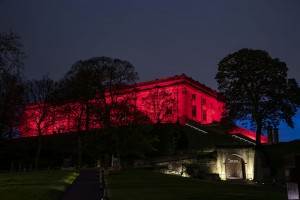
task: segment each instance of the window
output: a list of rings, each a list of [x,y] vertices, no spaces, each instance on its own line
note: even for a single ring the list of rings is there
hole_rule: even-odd
[[[172,107],[167,107],[166,111],[166,115],[172,115]]]
[[[206,98],[202,98],[202,104],[206,105]]]
[[[207,120],[207,114],[206,110],[203,110],[203,113],[202,120],[205,121]]]
[[[196,117],[196,106],[192,106],[192,117]]]
[[[196,98],[196,94],[192,94],[192,100],[195,100]]]

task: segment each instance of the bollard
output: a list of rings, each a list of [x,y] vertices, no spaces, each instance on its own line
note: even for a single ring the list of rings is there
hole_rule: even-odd
[[[285,170],[287,189],[288,199],[291,200],[300,200],[300,155],[296,155],[292,154],[292,155],[285,156]]]

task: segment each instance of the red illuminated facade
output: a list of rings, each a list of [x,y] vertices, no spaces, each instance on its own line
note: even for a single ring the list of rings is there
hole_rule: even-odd
[[[162,123],[178,123],[185,125],[187,120],[191,120],[203,124],[208,124],[220,121],[225,108],[224,102],[220,101],[217,92],[198,82],[184,75],[182,75],[166,78],[153,80],[132,85],[125,88],[120,91],[117,97],[119,101],[129,97],[131,98],[131,102],[135,107],[137,109],[148,116],[152,123],[159,121]],[[56,116],[47,115],[41,126],[43,134],[51,134],[56,133],[76,131],[76,123],[70,115],[62,113],[57,114],[54,107],[51,113]],[[37,126],[39,114],[38,114],[44,105],[33,105],[27,106],[24,112],[27,117],[20,128],[21,136],[33,136],[37,135]],[[248,137],[249,136],[255,133],[239,129],[231,133],[239,133]],[[95,124],[90,128],[100,128],[101,124]],[[74,102],[73,107],[77,107],[80,109],[79,103]],[[266,142],[264,137],[262,143]],[[111,121],[114,121],[114,117],[112,117]],[[86,129],[83,125],[82,130]],[[120,124],[119,122],[115,124]]]
[[[184,125],[188,119],[198,122],[202,124],[207,124],[221,120],[222,114],[224,107],[224,103],[218,100],[218,93],[202,84],[184,75],[180,75],[169,78],[161,79],[140,83],[136,85],[132,88],[132,92],[134,92],[137,97],[137,102],[136,106],[142,111],[146,113],[149,113],[151,117],[153,122],[158,121],[150,113],[155,109],[149,110],[149,106],[145,106],[144,100],[152,101],[146,96],[150,93],[158,93],[163,90],[168,93],[173,95],[166,98],[173,98],[175,103],[168,103],[172,105],[162,105],[157,102],[157,110],[162,109],[163,111],[165,106],[165,112],[170,112],[164,117],[162,117],[162,122],[168,122],[175,123],[178,121]],[[159,97],[159,94],[157,94],[159,102],[164,97]],[[151,103],[147,104],[151,106]]]

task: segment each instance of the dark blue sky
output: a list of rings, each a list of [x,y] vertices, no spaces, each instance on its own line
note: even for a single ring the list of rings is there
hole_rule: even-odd
[[[25,52],[30,56],[26,62],[25,73],[28,78],[40,78],[47,73],[54,79],[60,79],[76,60],[85,59],[96,56],[109,56],[130,61],[135,67],[142,81],[184,73],[214,89],[218,88],[214,77],[217,71],[217,64],[223,57],[244,47],[267,50],[272,57],[277,57],[288,64],[290,78],[295,78],[300,84],[300,0],[294,0],[225,0],[134,0],[0,0],[0,32],[14,31],[20,34]],[[288,129],[284,126],[280,130],[280,138],[285,141],[300,138],[300,112],[295,119],[295,130]]]

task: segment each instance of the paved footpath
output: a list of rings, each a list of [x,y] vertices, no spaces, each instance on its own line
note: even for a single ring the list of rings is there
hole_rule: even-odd
[[[102,196],[100,188],[100,170],[98,169],[85,169],[87,170],[82,170],[80,174],[77,178],[73,183],[73,184],[69,186],[61,199],[62,200],[93,200],[95,199],[100,200]]]

